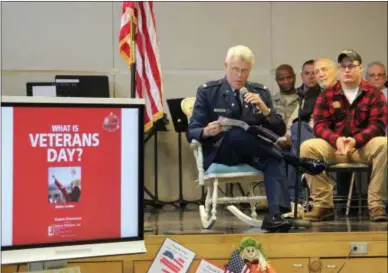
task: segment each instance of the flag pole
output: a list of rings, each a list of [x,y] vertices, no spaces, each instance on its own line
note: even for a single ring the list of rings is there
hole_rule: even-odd
[[[136,98],[136,76],[135,78],[136,72],[136,53],[135,48],[136,44],[135,40],[136,36],[136,28],[135,17],[133,13],[131,16],[132,17],[130,21],[131,25],[130,24],[131,30],[131,45],[130,47],[131,51],[130,55],[131,59],[132,59],[130,68],[131,72],[130,79],[131,83],[130,88],[131,94],[131,98]]]
[[[144,184],[144,190],[151,198],[151,200],[144,199],[145,204],[157,208],[161,208],[165,205],[169,204],[178,208],[180,208],[172,202],[166,202],[159,200],[158,191],[158,143],[157,136],[160,125],[160,121],[164,119],[160,119],[155,124],[155,121],[144,140],[145,144],[153,135],[154,137],[154,191],[153,195],[148,188]],[[130,85],[130,94],[131,98],[136,98],[136,49],[135,51],[136,43],[136,25],[137,23],[135,13],[135,9],[132,9],[130,16],[130,28],[131,32],[130,47],[130,59],[131,63],[130,68],[131,72],[130,77],[131,84]]]

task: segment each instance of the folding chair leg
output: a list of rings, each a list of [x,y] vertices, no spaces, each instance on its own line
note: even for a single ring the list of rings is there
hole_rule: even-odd
[[[348,196],[347,202],[346,211],[345,215],[348,216],[349,216],[350,206],[352,198],[354,182],[355,180],[355,175],[353,171],[351,178],[350,186]]]
[[[250,202],[251,212],[251,217],[252,219],[256,219],[257,218],[256,207],[256,202]],[[255,182],[251,183],[250,184],[250,188],[249,192],[250,190],[249,196],[253,197],[254,195],[255,197],[254,190]]]
[[[362,199],[361,182],[361,177],[362,176],[358,175],[358,179],[356,179],[356,187],[358,198],[358,215],[361,216],[362,214]]]

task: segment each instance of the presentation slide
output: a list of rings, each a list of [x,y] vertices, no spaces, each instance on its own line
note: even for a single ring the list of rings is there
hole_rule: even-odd
[[[2,204],[2,245],[7,246],[85,240],[133,237],[138,235],[138,125],[138,109],[123,108],[21,107],[16,107],[2,107],[2,147],[7,147],[2,152],[3,159]]]

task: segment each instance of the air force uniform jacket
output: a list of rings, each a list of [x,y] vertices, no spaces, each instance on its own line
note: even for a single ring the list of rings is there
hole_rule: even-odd
[[[207,169],[214,160],[223,137],[223,132],[215,136],[204,139],[201,138],[203,129],[209,123],[218,120],[219,116],[241,120],[251,125],[260,125],[269,129],[280,136],[284,135],[286,131],[286,126],[280,115],[274,109],[269,90],[261,84],[257,83],[247,82],[246,87],[250,92],[259,94],[263,101],[271,111],[267,118],[251,104],[246,104],[242,99],[241,111],[232,89],[225,76],[225,78],[219,80],[207,82],[198,88],[194,107],[192,115],[190,119],[187,134],[187,138],[190,143],[194,139],[202,143],[203,147],[204,161],[204,168]]]

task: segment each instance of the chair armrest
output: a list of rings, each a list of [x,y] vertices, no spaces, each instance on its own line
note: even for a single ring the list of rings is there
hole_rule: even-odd
[[[193,139],[190,144],[190,146],[193,150],[198,149],[199,146],[201,146],[201,143],[198,141],[194,139]]]
[[[194,155],[196,162],[198,173],[198,182],[200,186],[204,185],[204,174],[203,161],[203,157],[202,146],[200,142],[196,140],[192,140],[192,141],[190,145],[191,149],[193,149]]]

